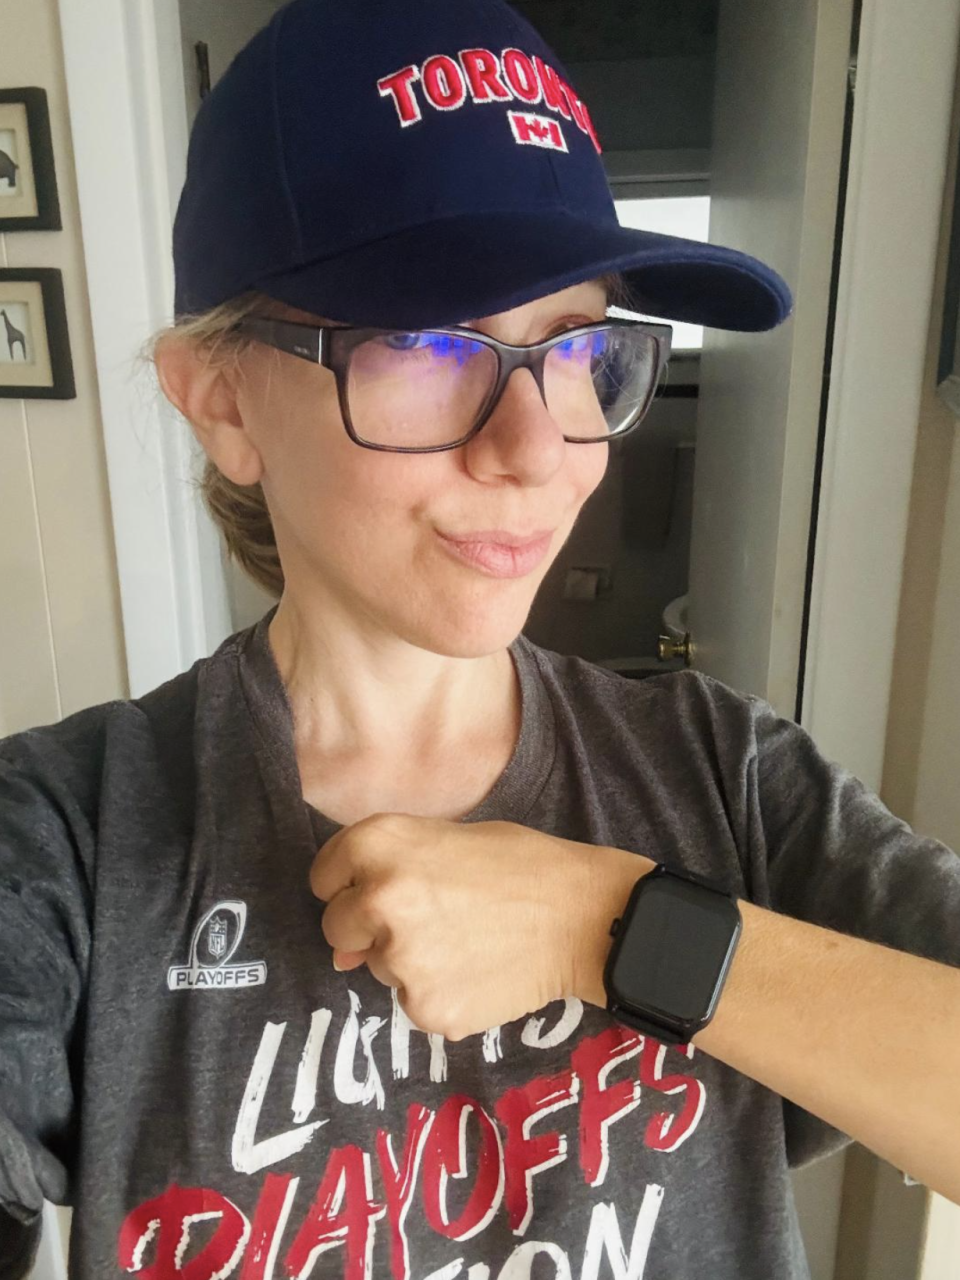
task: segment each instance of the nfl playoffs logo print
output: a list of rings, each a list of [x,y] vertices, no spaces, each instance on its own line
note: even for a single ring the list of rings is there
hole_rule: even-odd
[[[197,989],[221,990],[264,985],[268,966],[262,961],[230,962],[240,946],[246,928],[247,904],[238,900],[221,901],[208,910],[194,929],[191,944],[188,965],[172,966],[168,971],[167,983],[170,990]]]

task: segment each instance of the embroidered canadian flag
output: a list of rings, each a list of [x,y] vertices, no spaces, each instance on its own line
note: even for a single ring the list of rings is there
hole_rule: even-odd
[[[534,145],[565,152],[569,150],[561,126],[556,120],[533,113],[510,111],[508,114],[516,141],[521,144]]]

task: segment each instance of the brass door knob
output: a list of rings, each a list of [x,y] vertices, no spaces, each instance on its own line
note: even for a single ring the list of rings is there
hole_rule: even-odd
[[[690,633],[686,632],[682,640],[677,642],[672,636],[664,635],[659,636],[658,656],[660,661],[669,661],[678,658],[683,658],[686,666],[690,667],[692,658],[692,646]]]

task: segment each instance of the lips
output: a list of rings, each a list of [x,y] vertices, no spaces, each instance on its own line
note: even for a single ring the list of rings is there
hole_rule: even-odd
[[[453,535],[454,534],[440,534],[448,540],[460,544],[477,544],[519,548],[529,547],[542,542],[546,538],[552,537],[554,530],[544,529],[525,536],[515,534],[502,530],[485,530]]]
[[[518,546],[495,542],[474,541],[477,535],[472,535],[470,540],[460,541],[437,535],[452,556],[478,570],[496,578],[519,578],[527,576],[542,563],[549,553],[552,542],[553,533],[548,533],[535,541],[527,541]],[[500,531],[494,531],[496,537],[513,536]]]

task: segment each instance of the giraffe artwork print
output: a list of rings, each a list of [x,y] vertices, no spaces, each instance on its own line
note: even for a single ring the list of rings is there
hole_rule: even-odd
[[[6,350],[6,355],[0,355],[0,359],[6,359],[12,362],[16,360],[16,351],[19,346],[22,361],[26,362],[28,360],[26,344],[26,336],[23,330],[14,324],[5,308],[0,308],[0,317],[3,321]],[[0,345],[0,352],[2,352],[2,345]]]

